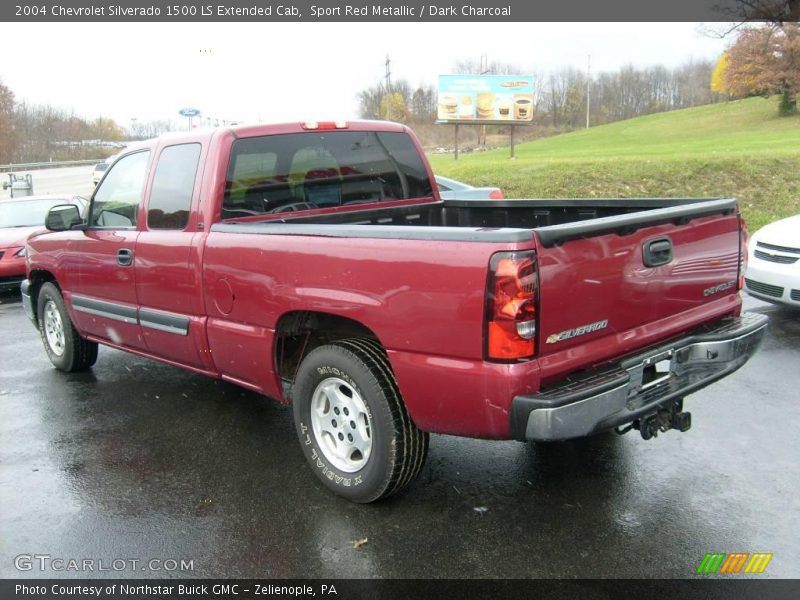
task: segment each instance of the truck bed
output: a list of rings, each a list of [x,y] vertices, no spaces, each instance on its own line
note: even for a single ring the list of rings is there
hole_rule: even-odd
[[[736,200],[731,198],[651,198],[609,199],[518,199],[498,201],[450,200],[423,204],[346,210],[324,214],[283,215],[279,218],[251,218],[224,221],[213,226],[213,231],[293,235],[322,235],[330,237],[358,237],[463,241],[509,242],[530,240],[530,229],[535,229],[540,242],[547,247],[569,240],[609,232],[627,234],[641,227],[671,222],[686,223],[693,218],[713,214],[730,214],[736,211]],[[381,228],[354,228],[350,225],[373,225]]]

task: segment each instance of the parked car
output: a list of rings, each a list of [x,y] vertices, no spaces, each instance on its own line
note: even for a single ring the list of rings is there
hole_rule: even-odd
[[[48,195],[46,196],[32,196],[3,200],[0,204],[0,291],[18,288],[26,273],[26,265],[25,242],[31,233],[45,229],[45,217],[53,206],[64,204],[75,204],[83,216],[89,201],[81,196],[61,195]]]
[[[474,187],[468,184],[442,176],[436,174],[435,179],[440,195],[441,199],[461,199],[465,200],[476,199],[504,199],[504,195],[501,189],[496,187]]]
[[[800,308],[800,214],[767,225],[756,232],[751,238],[745,280],[745,290],[752,296],[770,302]]]
[[[109,162],[102,162],[96,164],[93,170],[92,176],[93,184],[97,185],[103,176],[105,172],[108,168],[110,164]]]

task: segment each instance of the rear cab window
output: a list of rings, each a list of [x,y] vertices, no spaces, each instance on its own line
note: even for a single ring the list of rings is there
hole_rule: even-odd
[[[149,229],[184,230],[188,224],[201,149],[199,142],[166,146],[160,153],[149,197],[147,216],[147,225]]]
[[[306,133],[273,135],[241,139],[234,143],[227,175],[222,214],[223,219],[337,207],[349,205],[432,197],[432,190],[427,170],[411,138],[405,133],[389,132],[315,131]]]

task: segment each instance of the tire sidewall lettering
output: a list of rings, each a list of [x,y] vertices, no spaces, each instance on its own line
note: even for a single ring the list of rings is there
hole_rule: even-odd
[[[328,480],[344,487],[348,487],[360,485],[363,481],[360,475],[353,476],[353,474],[342,475],[325,461],[323,455],[317,450],[318,446],[311,436],[307,432],[304,446],[310,446],[310,450],[311,464],[318,469]],[[308,425],[305,425],[301,420],[300,425],[301,430],[310,430]]]

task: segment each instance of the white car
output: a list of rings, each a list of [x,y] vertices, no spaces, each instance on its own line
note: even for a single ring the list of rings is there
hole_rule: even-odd
[[[752,235],[750,240],[748,262],[745,278],[745,289],[750,295],[763,300],[793,307],[800,308],[800,214],[772,223],[762,228]]]
[[[93,170],[92,179],[95,186],[99,183],[100,180],[103,176],[109,165],[109,162],[102,162],[96,164]]]

